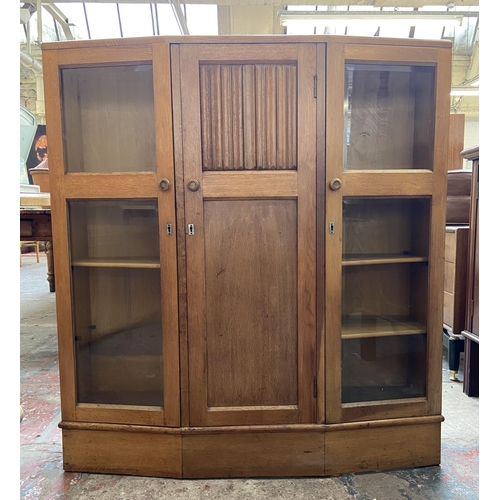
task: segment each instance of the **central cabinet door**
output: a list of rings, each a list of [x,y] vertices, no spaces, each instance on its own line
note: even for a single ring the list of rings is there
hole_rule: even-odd
[[[305,423],[315,421],[314,387],[316,371],[315,275],[316,103],[315,94],[316,44],[186,45],[176,48],[179,60],[182,133],[182,160],[185,207],[189,384],[189,426]]]

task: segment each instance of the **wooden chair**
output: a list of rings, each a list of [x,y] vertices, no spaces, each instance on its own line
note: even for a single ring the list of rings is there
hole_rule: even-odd
[[[39,249],[39,242],[37,241],[21,241],[20,244],[20,266],[22,266],[22,252],[23,246],[35,246],[36,258],[38,263],[40,262]]]

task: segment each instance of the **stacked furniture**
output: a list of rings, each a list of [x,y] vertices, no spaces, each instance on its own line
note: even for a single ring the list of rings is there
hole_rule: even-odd
[[[440,464],[444,256],[451,42],[327,36],[222,36],[218,37],[160,37],[51,43],[42,46],[48,138],[51,150],[50,182],[55,264],[58,283],[57,304],[64,470],[180,477],[309,476]]]
[[[464,392],[471,397],[479,397],[479,146],[463,150],[462,156],[472,164],[472,176],[470,222],[470,233],[467,256],[466,304],[465,327],[461,334],[465,337],[464,358]]]
[[[471,187],[472,171],[468,169],[448,171],[445,255],[444,303],[443,332],[443,344],[448,348],[448,363],[451,376],[451,380],[458,380],[456,374],[459,368],[460,355],[464,350],[464,338],[462,334],[465,324],[467,257],[469,230],[469,221],[471,205]]]

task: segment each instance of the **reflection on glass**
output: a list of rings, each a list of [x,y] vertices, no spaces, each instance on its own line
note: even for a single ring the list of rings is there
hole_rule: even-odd
[[[345,69],[344,170],[397,169],[432,169],[434,126],[434,68],[421,66],[366,64],[347,64]]]
[[[77,369],[77,392],[78,402],[92,403],[163,406],[162,338],[160,289],[160,275],[157,202],[124,200],[104,201],[69,201],[71,263],[72,267],[72,294],[74,309],[75,350]]]
[[[428,276],[428,260],[430,205],[428,198],[345,198],[343,209],[343,247],[342,360],[342,403],[418,397],[425,397]]]
[[[342,403],[349,403],[388,400],[421,397],[425,397],[426,343],[426,335],[395,336],[375,338],[346,339],[342,341],[342,366],[343,370],[342,391]]]
[[[61,70],[62,95],[63,131],[66,172],[121,172],[152,171],[156,170],[154,101],[153,96],[153,75],[151,63],[143,65],[104,67],[70,68]]]

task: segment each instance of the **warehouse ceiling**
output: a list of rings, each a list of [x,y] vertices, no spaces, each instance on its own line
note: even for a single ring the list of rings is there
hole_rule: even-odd
[[[453,60],[452,85],[457,95],[451,98],[452,112],[478,113],[478,97],[466,94],[479,88],[479,0],[332,0],[292,0],[284,1],[274,0],[190,0],[186,5],[179,0],[122,0],[118,2],[109,0],[63,0],[52,2],[37,1],[21,3],[21,43],[28,53],[21,56],[21,62],[28,67],[31,48],[47,41],[165,35],[265,34],[272,33],[299,34],[326,34],[431,39],[447,39],[453,41]]]

